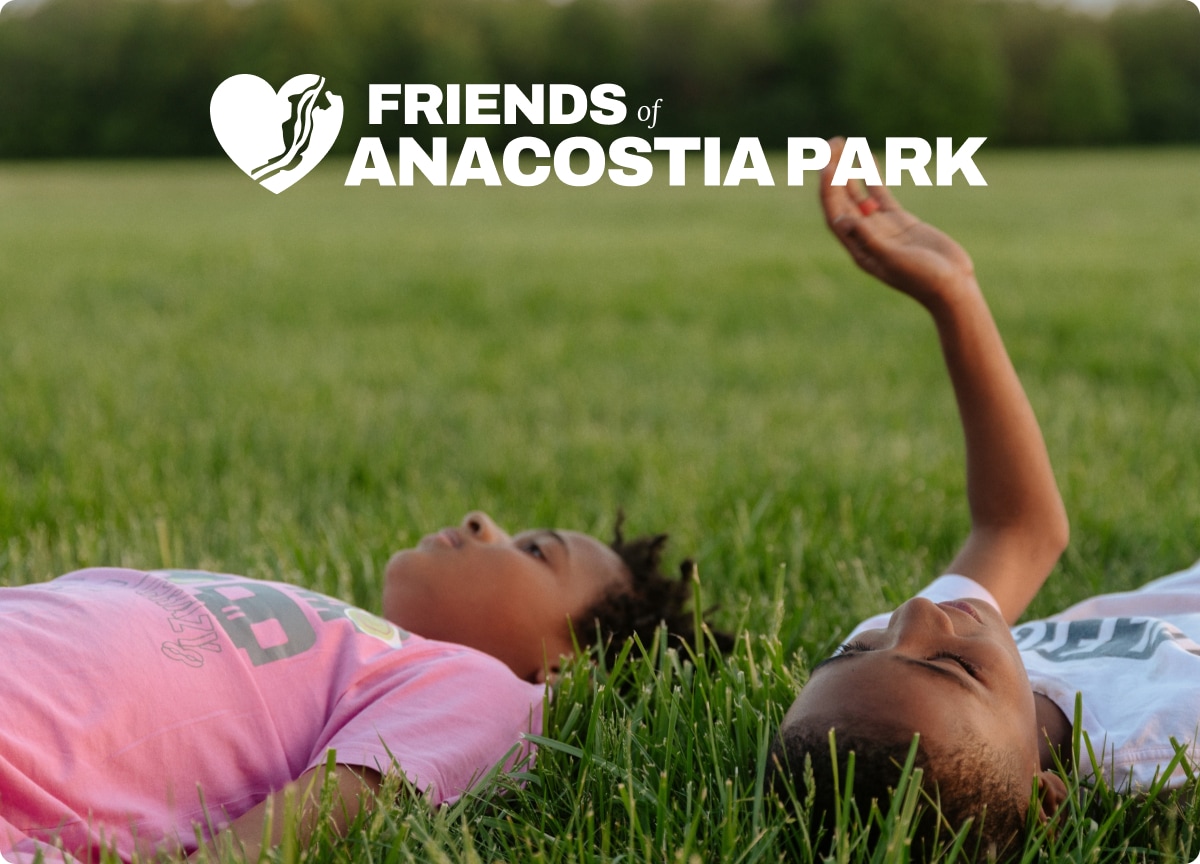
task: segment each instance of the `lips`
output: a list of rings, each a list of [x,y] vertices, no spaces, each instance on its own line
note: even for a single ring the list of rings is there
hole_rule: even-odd
[[[963,600],[956,600],[943,602],[936,604],[940,607],[954,609],[970,616],[979,623],[983,623],[979,613],[967,602]]]
[[[439,546],[452,549],[457,549],[462,547],[463,543],[463,539],[460,533],[454,528],[447,527],[435,533],[423,537],[419,545],[428,546]]]

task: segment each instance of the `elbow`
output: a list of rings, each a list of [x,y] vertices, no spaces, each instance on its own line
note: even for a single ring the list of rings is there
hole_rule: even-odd
[[[1039,559],[1045,562],[1045,569],[1047,573],[1055,566],[1069,545],[1070,535],[1070,523],[1061,498],[1056,497],[1054,504],[1037,522],[1033,529],[1035,539],[1034,543]]]
[[[1052,508],[1051,527],[1049,533],[1055,547],[1056,552],[1055,559],[1059,558],[1069,545],[1070,537],[1070,526],[1069,519],[1065,505],[1060,494],[1055,494],[1054,499],[1054,504]]]
[[[1056,538],[1057,542],[1057,557],[1061,557],[1069,545],[1070,537],[1070,527],[1068,517],[1064,507],[1059,518]]]
[[[1060,515],[1058,515],[1057,532],[1055,536],[1058,546],[1058,556],[1062,556],[1062,553],[1067,551],[1067,546],[1070,545],[1070,521],[1067,517],[1067,510],[1060,501]]]
[[[1057,497],[1048,506],[1032,509],[990,533],[996,545],[1008,549],[1014,556],[1013,560],[1021,562],[1021,571],[1029,578],[1036,578],[1039,585],[1053,570],[1069,544],[1070,527],[1065,508]]]

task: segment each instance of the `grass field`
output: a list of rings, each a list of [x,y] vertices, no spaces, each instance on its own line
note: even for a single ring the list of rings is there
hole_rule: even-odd
[[[522,789],[430,816],[418,802],[382,809],[346,842],[321,836],[313,860],[764,861],[812,856],[756,785],[765,743],[807,669],[855,622],[913,591],[950,558],[967,530],[960,433],[931,324],[916,305],[861,276],[823,229],[813,189],[616,188],[343,189],[344,166],[328,165],[278,198],[256,187],[226,162],[190,163],[0,164],[0,583],[19,585],[92,564],[201,567],[296,581],[378,609],[380,572],[390,552],[478,507],[509,527],[549,524],[608,535],[620,506],[632,532],[671,531],[673,555],[698,558],[705,603],[720,603],[716,623],[747,636],[727,665],[697,670],[666,651],[629,659],[634,688],[623,692],[581,666],[568,675],[552,707],[539,766]],[[1072,521],[1072,545],[1031,613],[1176,570],[1200,556],[1200,151],[989,153],[978,160],[990,187],[900,190],[909,209],[952,232],[969,250],[1044,430]],[[1056,839],[1031,844],[1027,855],[1053,861],[1191,860],[1200,850],[1198,804],[1129,805],[1107,821],[1105,800],[1072,816]],[[852,835],[841,861],[901,861],[904,847],[867,848]]]

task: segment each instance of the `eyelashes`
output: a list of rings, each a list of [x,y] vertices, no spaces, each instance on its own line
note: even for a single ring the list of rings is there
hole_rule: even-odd
[[[979,679],[979,669],[975,664],[966,658],[953,652],[945,651],[939,651],[927,659],[932,660],[948,659],[960,665],[971,678]],[[836,657],[846,654],[863,653],[875,650],[870,646],[858,640],[851,640],[838,647],[832,656]]]
[[[959,664],[970,677],[974,678],[978,678],[978,670],[976,666],[968,660],[960,655],[950,652],[938,652],[932,659],[949,659]]]

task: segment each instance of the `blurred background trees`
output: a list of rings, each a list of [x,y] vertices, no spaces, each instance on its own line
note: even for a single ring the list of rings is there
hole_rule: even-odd
[[[189,156],[219,153],[208,119],[208,99],[223,78],[242,71],[259,75],[277,87],[296,74],[318,71],[344,99],[347,114],[338,146],[350,151],[362,135],[447,134],[453,139],[483,133],[498,142],[523,133],[548,139],[581,133],[579,127],[405,129],[397,118],[379,127],[367,126],[367,83],[576,83],[586,88],[607,81],[624,86],[630,115],[623,127],[586,127],[588,136],[667,135],[757,136],[779,148],[788,136],[836,134],[950,136],[987,135],[991,144],[1034,146],[1200,142],[1200,14],[1184,0],[1126,7],[1100,18],[1020,0],[376,0],[47,0],[8,6],[0,16],[0,157]],[[636,121],[636,107],[663,99],[656,129]]]

